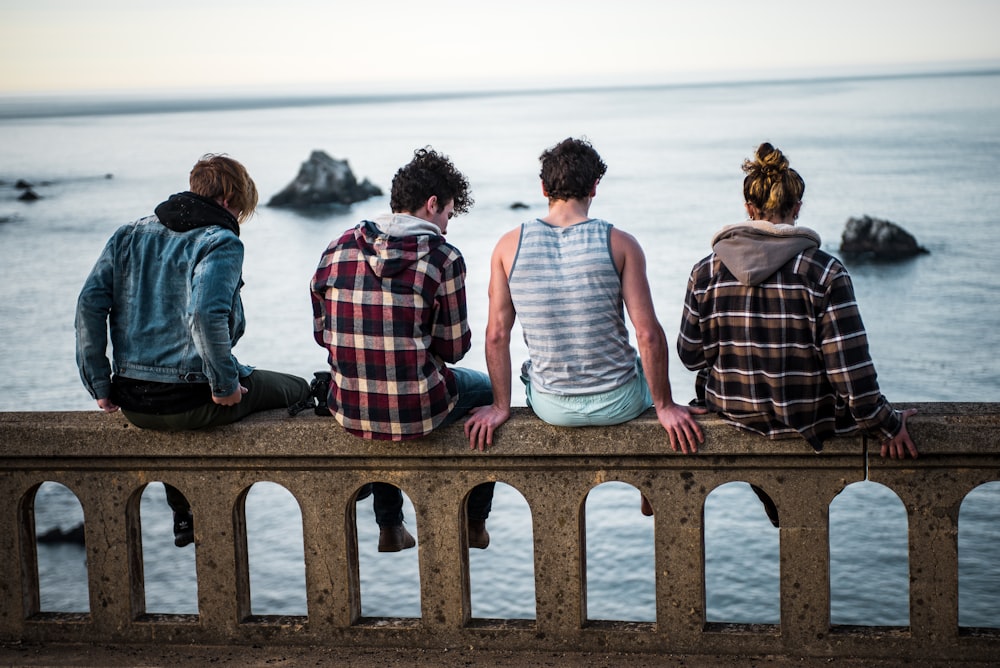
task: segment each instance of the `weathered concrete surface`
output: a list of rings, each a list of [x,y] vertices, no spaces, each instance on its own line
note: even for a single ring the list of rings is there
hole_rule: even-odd
[[[352,647],[268,647],[214,646],[70,645],[0,644],[0,666],[66,666],[96,668],[181,666],[209,665],[224,668],[242,668],[248,666],[334,666],[338,668],[379,668],[383,666],[440,668],[468,668],[472,666],[488,666],[492,668],[827,668],[896,668],[903,665],[919,668],[995,668],[995,661],[926,660],[873,659],[842,657],[837,659],[782,656],[751,656],[652,654],[620,652],[521,651],[456,648],[419,649]]]
[[[544,425],[523,408],[500,432],[491,452],[469,451],[460,424],[406,445],[365,441],[347,435],[332,419],[272,412],[212,431],[165,434],[134,429],[120,416],[97,413],[0,413],[0,506],[16,510],[0,517],[0,618],[0,642],[151,646],[168,653],[197,645],[326,652],[376,646],[401,649],[412,658],[448,647],[533,656],[577,655],[652,656],[810,657],[814,660],[864,658],[868,661],[969,661],[1000,656],[1000,630],[959,630],[957,622],[957,517],[960,500],[979,484],[1000,479],[1000,404],[924,404],[909,426],[922,454],[918,460],[881,460],[862,437],[836,439],[818,456],[800,439],[770,442],[705,417],[706,442],[697,455],[674,454],[652,413],[617,427],[569,429]],[[911,613],[907,629],[833,628],[830,623],[828,507],[844,486],[865,478],[866,472],[898,493],[910,515]],[[736,480],[753,483],[771,494],[781,515],[781,624],[712,626],[705,622],[703,520],[704,499],[718,486]],[[585,619],[583,508],[588,491],[609,479],[633,484],[652,501],[655,515],[656,623],[603,622]],[[460,509],[471,487],[486,480],[503,480],[522,493],[532,512],[535,562],[536,619],[532,620],[478,620],[469,617],[468,560]],[[419,548],[422,616],[414,621],[361,619],[353,495],[363,483],[381,479],[401,486],[413,501],[422,535]],[[308,616],[260,619],[250,611],[242,501],[252,484],[264,480],[284,485],[302,508]],[[195,509],[199,615],[145,615],[137,504],[146,483],[165,481],[183,490]],[[39,613],[31,507],[34,491],[44,481],[57,481],[75,491],[84,509],[91,612],[74,617]]]

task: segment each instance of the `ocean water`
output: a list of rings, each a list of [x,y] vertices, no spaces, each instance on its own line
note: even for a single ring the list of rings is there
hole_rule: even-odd
[[[819,231],[826,249],[836,254],[846,219],[864,214],[903,224],[931,254],[893,265],[849,263],[883,390],[892,401],[1000,401],[1000,320],[996,230],[1000,210],[1000,72],[963,74],[519,93],[420,100],[391,99],[216,110],[193,104],[185,111],[75,115],[72,100],[53,103],[41,114],[0,98],[0,267],[0,372],[5,380],[0,410],[92,410],[96,407],[78,380],[73,351],[73,316],[78,290],[109,235],[121,224],[148,214],[169,194],[186,189],[189,167],[204,152],[225,152],[245,163],[257,182],[263,203],[292,180],[312,149],[323,149],[387,191],[395,170],[425,144],[447,153],[471,181],[477,206],[450,225],[448,239],[466,255],[474,347],[462,364],[485,370],[482,348],[490,251],[501,233],[546,210],[537,177],[539,152],[567,136],[587,136],[610,166],[590,212],[634,234],[645,249],[656,310],[673,348],[687,274],[720,226],[743,220],[740,164],[764,139],[783,149],[807,183],[800,223]],[[325,365],[325,354],[312,340],[308,282],[323,249],[340,232],[389,207],[385,196],[342,210],[307,215],[263,207],[243,229],[248,330],[235,352],[245,363],[310,376]],[[836,623],[905,624],[908,618],[905,513],[893,491],[869,482],[849,486],[831,506],[832,614]],[[778,621],[778,538],[746,484],[734,483],[715,490],[706,505],[706,588],[711,621]],[[652,522],[638,513],[638,491],[612,482],[593,490],[587,504],[589,617],[646,620],[654,617]],[[493,545],[470,556],[475,617],[534,617],[529,510],[517,490],[501,484],[490,523]],[[300,538],[281,530],[298,510],[279,486],[265,484],[254,487],[247,502],[254,611],[261,614],[303,614],[305,605]],[[968,627],[1000,625],[1000,481],[970,493],[960,514],[960,622]],[[174,549],[160,485],[148,487],[142,511],[149,611],[196,612],[193,548]],[[358,508],[364,615],[419,616],[416,551],[378,555],[370,504]],[[86,610],[83,551],[73,546],[40,547],[43,609]],[[72,526],[83,518],[71,492],[47,483],[36,503],[39,530]],[[671,354],[670,378],[678,401],[690,397],[693,378]],[[42,200],[20,203],[13,185],[18,178],[31,181]],[[512,356],[516,364],[527,355],[516,330]],[[529,204],[528,211],[510,209],[514,201]]]

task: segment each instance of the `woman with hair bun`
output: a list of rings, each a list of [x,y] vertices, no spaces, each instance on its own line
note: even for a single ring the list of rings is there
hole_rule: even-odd
[[[849,273],[837,259],[820,249],[821,239],[815,231],[796,225],[806,184],[784,154],[769,143],[761,143],[753,158],[743,161],[745,209],[750,220],[723,228],[712,239],[712,253],[694,266],[689,280],[678,342],[679,357],[688,369],[699,371],[697,390],[707,406],[738,427],[773,438],[801,435],[817,452],[830,437],[859,430],[879,437],[882,457],[917,457],[917,450],[907,431],[906,420],[915,410],[896,411],[880,391]]]

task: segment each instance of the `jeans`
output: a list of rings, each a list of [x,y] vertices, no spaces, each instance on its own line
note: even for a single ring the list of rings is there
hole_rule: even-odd
[[[488,375],[483,372],[456,367],[450,367],[458,387],[458,402],[439,427],[443,427],[454,423],[467,414],[472,408],[491,404],[493,400],[492,388]],[[379,527],[400,525],[403,521],[402,507],[403,503],[401,489],[390,484],[377,482],[371,484],[374,511]],[[486,520],[490,514],[495,482],[477,484],[470,493],[467,505],[468,519],[473,520]],[[364,489],[359,498],[366,496]]]

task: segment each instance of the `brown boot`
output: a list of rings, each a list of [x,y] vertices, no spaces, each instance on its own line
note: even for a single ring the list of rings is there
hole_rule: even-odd
[[[468,522],[468,544],[470,548],[486,549],[490,541],[490,537],[485,525],[485,520],[470,520]]]
[[[407,530],[403,525],[381,527],[378,546],[378,552],[396,552],[416,546],[416,540]]]

